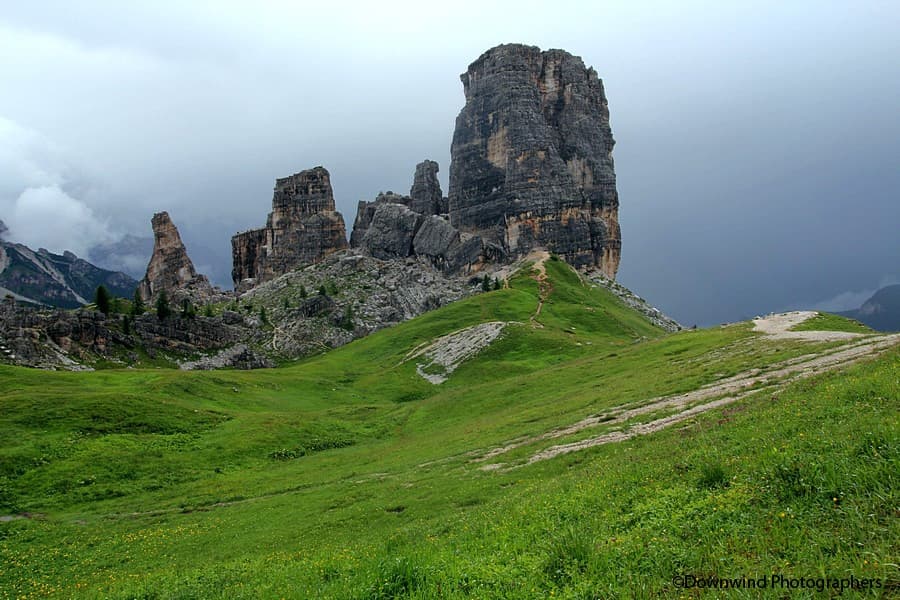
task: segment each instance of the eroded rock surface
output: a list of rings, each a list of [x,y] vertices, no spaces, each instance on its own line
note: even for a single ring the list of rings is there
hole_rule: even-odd
[[[437,177],[438,163],[426,159],[416,167],[410,196],[402,196],[392,192],[380,193],[373,202],[360,201],[351,238],[350,245],[373,257],[384,259],[415,257],[424,258],[444,273],[451,274],[467,273],[479,270],[487,258],[498,258],[504,255],[497,247],[486,248],[480,236],[467,233],[461,233],[450,224],[447,213],[447,198],[443,197]]]
[[[178,231],[167,212],[161,212],[154,215],[151,221],[154,237],[154,248],[146,273],[139,285],[139,292],[145,302],[155,302],[162,292],[166,292],[169,299],[177,302],[183,298],[189,298],[193,301],[206,301],[213,293],[213,289],[205,275],[197,273],[195,268],[187,253]]]
[[[456,228],[482,237],[487,245],[496,244],[512,256],[526,255],[532,248],[543,246],[576,266],[598,266],[608,278],[615,278],[622,246],[618,218],[618,199],[612,152],[614,144],[603,85],[593,68],[587,68],[581,59],[561,50],[542,51],[536,47],[514,44],[495,47],[478,58],[461,77],[467,102],[457,118],[451,151],[449,202],[450,222]]]
[[[237,234],[232,238],[233,268],[232,275],[236,288],[245,289],[273,279],[295,269],[320,261],[330,253],[347,247],[345,223],[341,214],[336,211],[329,171],[319,166],[276,181],[271,211],[265,227]]]

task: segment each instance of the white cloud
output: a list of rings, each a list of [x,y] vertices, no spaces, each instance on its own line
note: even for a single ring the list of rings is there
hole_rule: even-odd
[[[13,241],[23,243],[34,249],[41,247],[57,252],[69,250],[83,257],[91,245],[115,238],[104,219],[99,218],[85,202],[73,196],[69,187],[80,188],[85,186],[72,184],[73,174],[76,170],[60,148],[35,131],[23,127],[10,120],[0,117],[0,216],[9,229],[5,237]]]
[[[887,275],[881,278],[878,286],[873,289],[867,289],[856,291],[846,291],[826,300],[821,301],[812,305],[809,309],[830,312],[837,312],[857,309],[876,292],[883,287],[900,283],[900,278],[892,275]]]
[[[14,202],[8,219],[11,232],[11,238],[34,249],[41,247],[57,252],[68,250],[80,256],[84,257],[90,247],[99,242],[112,240],[112,236],[105,222],[97,218],[90,207],[69,195],[57,185],[30,187],[24,190]]]

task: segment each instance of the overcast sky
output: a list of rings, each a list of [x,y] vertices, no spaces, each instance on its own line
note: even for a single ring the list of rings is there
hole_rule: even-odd
[[[237,2],[0,1],[0,217],[9,227],[8,237],[32,246],[87,255],[92,246],[131,235],[148,236],[153,212],[169,210],[197,266],[219,284],[230,287],[230,237],[235,231],[264,225],[275,178],[322,164],[330,170],[338,206],[351,228],[357,202],[385,189],[408,193],[415,164],[425,158],[438,160],[446,193],[453,122],[464,102],[459,74],[485,50],[500,43],[519,42],[567,50],[582,57],[605,81],[615,138],[623,248],[619,280],[684,323],[706,325],[789,308],[843,309],[857,306],[877,287],[900,280],[900,35],[900,3],[895,1],[601,2]]]

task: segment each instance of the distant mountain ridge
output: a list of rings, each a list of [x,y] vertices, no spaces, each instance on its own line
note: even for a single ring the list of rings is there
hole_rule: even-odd
[[[880,289],[859,308],[852,310],[836,313],[840,315],[855,319],[878,331],[900,331],[900,284],[894,284]]]
[[[138,282],[127,274],[100,268],[68,251],[61,255],[52,253],[42,248],[35,252],[25,245],[0,240],[0,295],[10,294],[18,300],[64,308],[77,308],[92,301],[96,288],[103,284],[113,296],[131,298]]]

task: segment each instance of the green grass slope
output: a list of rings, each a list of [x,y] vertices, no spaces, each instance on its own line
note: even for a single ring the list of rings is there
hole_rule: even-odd
[[[511,279],[509,288],[475,296],[290,367],[256,372],[139,370],[54,373],[0,367],[0,514],[12,519],[0,522],[0,597],[190,598],[195,597],[502,598],[670,596],[674,573],[868,576],[897,581],[890,554],[896,547],[898,355],[897,351],[840,375],[824,375],[696,417],[685,426],[528,465],[528,457],[552,443],[545,439],[521,441],[621,405],[640,405],[657,396],[683,392],[751,368],[762,369],[833,345],[766,340],[746,324],[664,335],[608,293],[587,285],[562,262],[547,261],[545,282],[526,271]],[[485,321],[510,321],[501,338],[456,370],[444,384],[435,387],[417,375],[408,352],[442,335]],[[523,442],[501,458],[511,468],[485,472],[474,458],[513,440]],[[589,434],[575,431],[552,442],[578,441]]]
[[[853,333],[870,334],[874,333],[872,329],[857,320],[830,313],[821,312],[794,327],[791,330],[798,331],[841,331]]]

